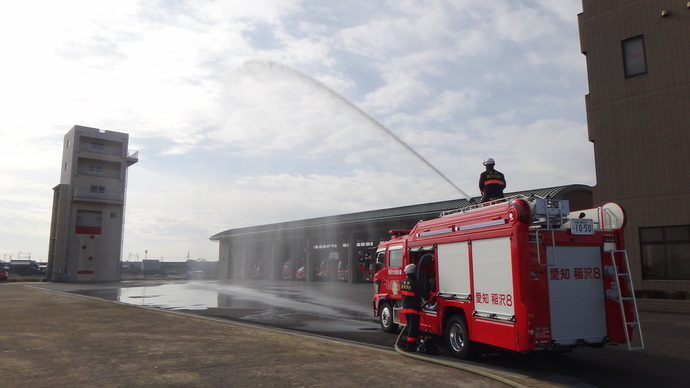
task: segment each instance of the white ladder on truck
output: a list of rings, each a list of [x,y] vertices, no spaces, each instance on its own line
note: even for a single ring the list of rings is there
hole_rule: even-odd
[[[616,284],[618,301],[625,330],[624,330],[629,350],[640,350],[644,349],[644,345],[639,318],[638,310],[633,287],[631,275],[629,269],[628,255],[626,250],[610,250],[613,269],[613,273]],[[626,301],[633,306],[632,317],[629,321],[626,312]],[[616,260],[616,253],[623,257]]]

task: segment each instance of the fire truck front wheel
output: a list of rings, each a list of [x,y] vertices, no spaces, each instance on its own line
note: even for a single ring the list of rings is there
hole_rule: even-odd
[[[455,315],[450,318],[446,327],[446,339],[448,350],[452,355],[453,357],[461,359],[468,359],[472,358],[474,345],[472,343],[469,339],[469,333],[465,319],[462,315]]]
[[[398,325],[394,323],[393,318],[393,313],[390,303],[385,302],[380,305],[379,312],[379,320],[382,331],[388,333],[392,333],[397,331]]]

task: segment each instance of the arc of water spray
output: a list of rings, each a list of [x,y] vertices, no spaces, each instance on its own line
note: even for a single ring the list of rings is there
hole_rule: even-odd
[[[438,175],[446,181],[460,193],[469,201],[471,197],[456,185],[439,170],[415,150],[390,130],[353,103],[345,98],[341,95],[317,80],[290,67],[272,62],[248,61],[245,65],[262,65],[271,68],[276,68],[295,75],[302,79],[307,81],[316,86],[329,93],[371,121],[377,127],[382,130],[434,171]]]

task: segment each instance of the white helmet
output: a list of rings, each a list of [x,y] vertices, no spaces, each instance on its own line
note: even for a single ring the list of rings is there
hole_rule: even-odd
[[[416,267],[414,264],[410,264],[406,266],[404,270],[405,274],[411,274],[415,273],[416,269]]]
[[[495,165],[495,162],[493,158],[487,158],[483,160],[483,165]]]

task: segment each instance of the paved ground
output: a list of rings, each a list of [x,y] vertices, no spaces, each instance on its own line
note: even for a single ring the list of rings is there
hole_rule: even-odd
[[[318,387],[388,386],[405,387],[423,386],[446,387],[497,387],[506,385],[472,373],[405,357],[391,351],[215,320],[132,306],[36,288],[27,283],[7,283],[0,286],[0,386],[5,387]],[[525,376],[498,372],[501,376],[530,387],[551,387],[555,385]]]

